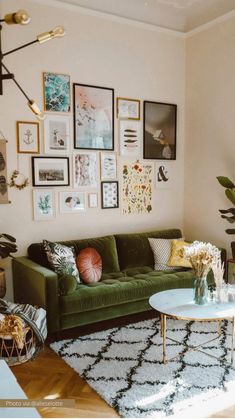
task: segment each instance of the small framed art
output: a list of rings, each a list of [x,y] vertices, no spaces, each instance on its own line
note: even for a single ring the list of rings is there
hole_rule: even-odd
[[[37,122],[17,121],[17,152],[20,153],[37,154],[40,152],[39,135],[39,123]]]
[[[34,189],[33,192],[33,204],[34,216],[34,220],[39,221],[45,221],[52,220],[56,217],[55,216],[54,193],[52,189]]]
[[[118,97],[117,100],[117,118],[124,119],[140,120],[140,100],[136,99],[131,99]]]
[[[100,159],[101,175],[101,179],[104,180],[113,180],[117,178],[117,164],[116,153],[101,152]]]
[[[73,157],[74,173],[74,187],[87,187],[96,188],[98,180],[97,181],[98,176],[97,171],[98,173],[97,166],[97,152],[82,151],[78,153],[75,153]]]
[[[139,121],[120,120],[120,126],[119,124],[120,132],[120,155],[127,157],[135,157],[133,158],[140,157],[141,150],[140,149],[140,145],[142,142],[142,138],[141,125],[140,121]]]
[[[80,212],[85,211],[85,193],[83,192],[65,191],[67,192],[60,192],[59,197],[60,195],[60,212],[63,213],[76,213]]]
[[[144,101],[144,149],[143,155],[144,159],[171,160],[176,160],[176,134],[177,112],[177,105],[173,104],[154,102]]]
[[[44,103],[44,111],[63,112],[70,112],[71,107],[70,80],[70,76],[68,75],[45,72],[43,74],[43,81]]]
[[[102,209],[114,208],[118,208],[119,206],[118,187],[118,182],[116,181],[104,181],[106,182],[101,182],[101,205]]]
[[[88,202],[89,208],[97,208],[98,206],[98,194],[96,193],[89,193],[88,198]]]
[[[69,186],[70,182],[69,175],[69,157],[32,157],[32,176],[33,186]]]
[[[74,149],[113,150],[114,150],[114,89],[110,88],[79,84],[74,83],[73,86],[74,108]]]
[[[48,115],[44,122],[44,146],[45,154],[68,154],[70,150],[70,118],[69,116],[59,115]]]

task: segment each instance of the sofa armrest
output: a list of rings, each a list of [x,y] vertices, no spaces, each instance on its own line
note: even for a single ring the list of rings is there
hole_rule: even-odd
[[[14,299],[16,303],[25,303],[42,307],[47,311],[47,326],[50,333],[60,329],[59,306],[59,294],[58,277],[56,273],[34,262],[27,257],[19,257],[13,259],[12,263],[13,277]]]

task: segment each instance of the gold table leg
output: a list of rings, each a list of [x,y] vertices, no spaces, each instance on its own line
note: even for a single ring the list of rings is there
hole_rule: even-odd
[[[234,354],[234,343],[235,327],[235,317],[233,317],[232,324],[232,338],[231,353],[231,364],[233,364]]]
[[[167,362],[166,359],[166,316],[165,314],[161,316],[163,317],[162,324],[162,329],[163,345],[163,363],[165,364]]]

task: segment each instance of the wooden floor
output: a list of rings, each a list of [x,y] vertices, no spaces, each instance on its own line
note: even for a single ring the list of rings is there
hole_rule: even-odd
[[[46,345],[45,349],[39,354],[35,360],[11,368],[19,383],[29,399],[75,399],[75,408],[58,408],[50,407],[37,409],[43,418],[63,417],[68,418],[99,418],[104,417],[115,418],[120,417],[87,383],[52,350]],[[118,322],[119,325],[130,323],[128,319],[121,320],[110,323],[100,324],[92,328],[89,332],[93,331],[101,330],[106,328],[115,327]],[[233,406],[210,417],[225,418],[235,418],[235,401]],[[74,337],[74,330],[65,334],[60,338]],[[85,328],[84,330],[80,328],[79,336],[89,331]],[[139,321],[138,315],[135,321]],[[133,321],[133,316],[130,320]]]

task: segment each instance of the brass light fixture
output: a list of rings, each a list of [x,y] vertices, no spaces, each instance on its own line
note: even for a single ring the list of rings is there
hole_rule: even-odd
[[[2,51],[1,33],[2,29],[2,23],[5,23],[9,25],[15,24],[26,25],[31,21],[30,17],[25,10],[20,10],[14,13],[6,14],[3,19],[0,19],[0,95],[3,95],[3,81],[8,79],[12,79],[13,81],[25,97],[27,100],[28,105],[32,112],[36,115],[38,119],[43,120],[45,117],[43,113],[40,109],[35,101],[28,96],[20,85],[16,80],[14,74],[7,68],[3,62],[4,57],[26,47],[27,47],[35,43],[41,44],[57,37],[63,37],[65,34],[65,29],[61,26],[56,26],[53,30],[46,32],[37,35],[36,39],[32,41],[21,46],[4,53]]]

